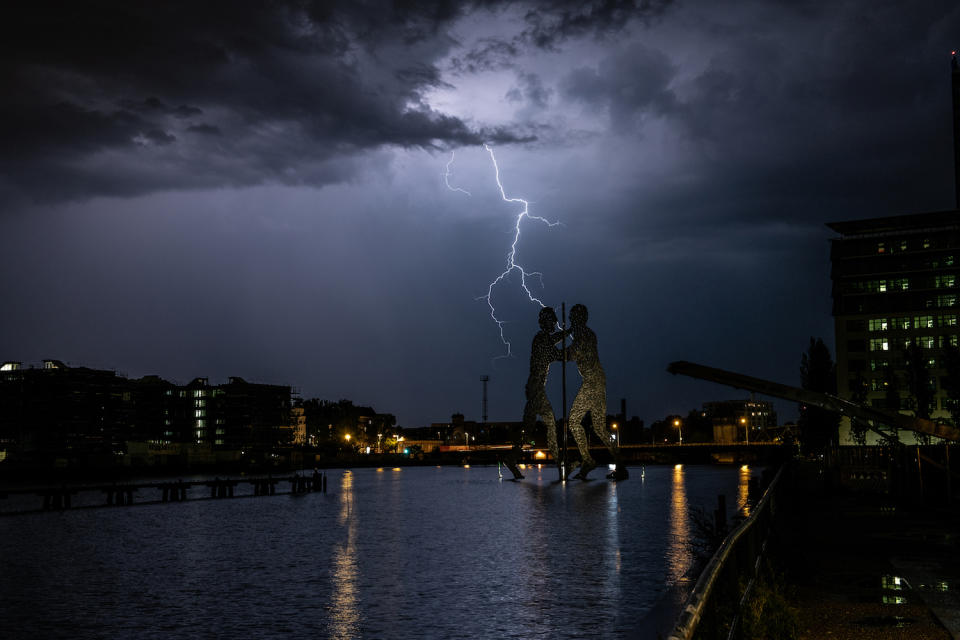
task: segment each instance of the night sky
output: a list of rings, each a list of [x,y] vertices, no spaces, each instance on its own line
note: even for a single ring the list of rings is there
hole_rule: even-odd
[[[520,204],[502,201],[484,142],[494,149],[507,197],[528,199],[531,213],[562,225],[523,220],[516,262],[543,275],[529,280],[532,292],[550,306],[586,304],[607,373],[609,411],[625,396],[629,414],[651,420],[745,393],[665,373],[667,362],[684,359],[798,385],[800,356],[813,335],[832,343],[828,221],[954,208],[950,73],[950,50],[960,45],[960,6],[955,2],[739,2],[726,9],[713,2],[550,2],[132,2],[119,1],[5,5],[0,23],[0,306],[0,359],[36,364],[46,358],[138,376],[156,374],[182,384],[197,376],[292,385],[305,397],[346,398],[395,414],[401,427],[444,421],[455,411],[480,420],[482,375],[489,375],[489,420],[519,420],[539,306],[526,300],[516,276],[495,288],[493,299],[514,355],[510,359],[482,296],[505,265]],[[778,402],[781,418],[795,418],[795,406]],[[571,399],[580,379],[570,366],[568,388]],[[550,389],[557,398],[560,365],[554,365]]]

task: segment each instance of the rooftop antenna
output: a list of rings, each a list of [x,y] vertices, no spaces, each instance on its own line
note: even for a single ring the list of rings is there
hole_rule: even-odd
[[[567,417],[566,378],[567,350],[566,341],[566,321],[565,302],[561,302],[562,328],[562,357],[561,361],[562,369],[562,414],[561,424],[562,430],[561,476],[561,482],[566,482],[567,446]]]
[[[960,210],[960,66],[957,59],[957,50],[951,51],[952,58],[951,62],[952,90],[952,98],[954,147],[956,207]]]

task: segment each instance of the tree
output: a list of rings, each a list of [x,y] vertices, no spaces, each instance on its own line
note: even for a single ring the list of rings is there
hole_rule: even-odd
[[[901,398],[899,390],[899,383],[898,376],[889,366],[885,371],[884,377],[885,395],[885,408],[890,412],[899,412],[901,405]],[[898,430],[896,426],[890,425],[893,437],[898,438]]]
[[[851,384],[851,401],[861,405],[866,402],[868,391],[868,385],[867,381],[859,372]],[[868,425],[865,421],[855,417],[850,417],[850,423],[851,427],[850,432],[851,437],[856,444],[862,446],[866,444],[866,436]]]
[[[908,388],[915,403],[915,416],[924,419],[929,419],[930,415],[929,407],[933,395],[929,386],[929,376],[927,366],[927,357],[923,350],[915,340],[907,347],[905,355],[907,372]],[[915,436],[919,444],[929,444],[931,435],[917,432]]]
[[[960,426],[960,349],[956,346],[948,346],[943,350],[944,366],[947,374],[942,381],[942,388],[946,391],[948,402],[948,407],[955,426]]]
[[[802,449],[805,454],[817,455],[822,453],[830,443],[836,443],[840,418],[836,414],[817,407],[801,405],[798,423]],[[829,351],[822,339],[811,337],[809,347],[806,353],[802,354],[800,369],[802,389],[831,394],[836,394],[836,369]]]

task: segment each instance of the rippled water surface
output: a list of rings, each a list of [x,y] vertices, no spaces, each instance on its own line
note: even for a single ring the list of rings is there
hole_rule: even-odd
[[[559,484],[554,469],[529,470],[523,482],[500,481],[496,467],[330,470],[327,494],[201,501],[32,514],[0,518],[0,637],[141,638],[219,637],[390,638],[611,638],[656,637],[651,619],[664,616],[664,596],[673,603],[693,576],[686,576],[693,559],[687,541],[695,533],[690,514],[694,508],[714,509],[718,493],[725,493],[731,513],[744,508],[749,470],[732,467],[665,467],[631,468],[631,479],[616,484],[602,479]]]

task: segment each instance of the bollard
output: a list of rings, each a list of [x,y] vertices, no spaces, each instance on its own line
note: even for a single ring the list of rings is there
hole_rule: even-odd
[[[726,532],[727,527],[726,514],[726,496],[723,494],[718,494],[718,507],[715,513],[715,525],[718,534]]]

